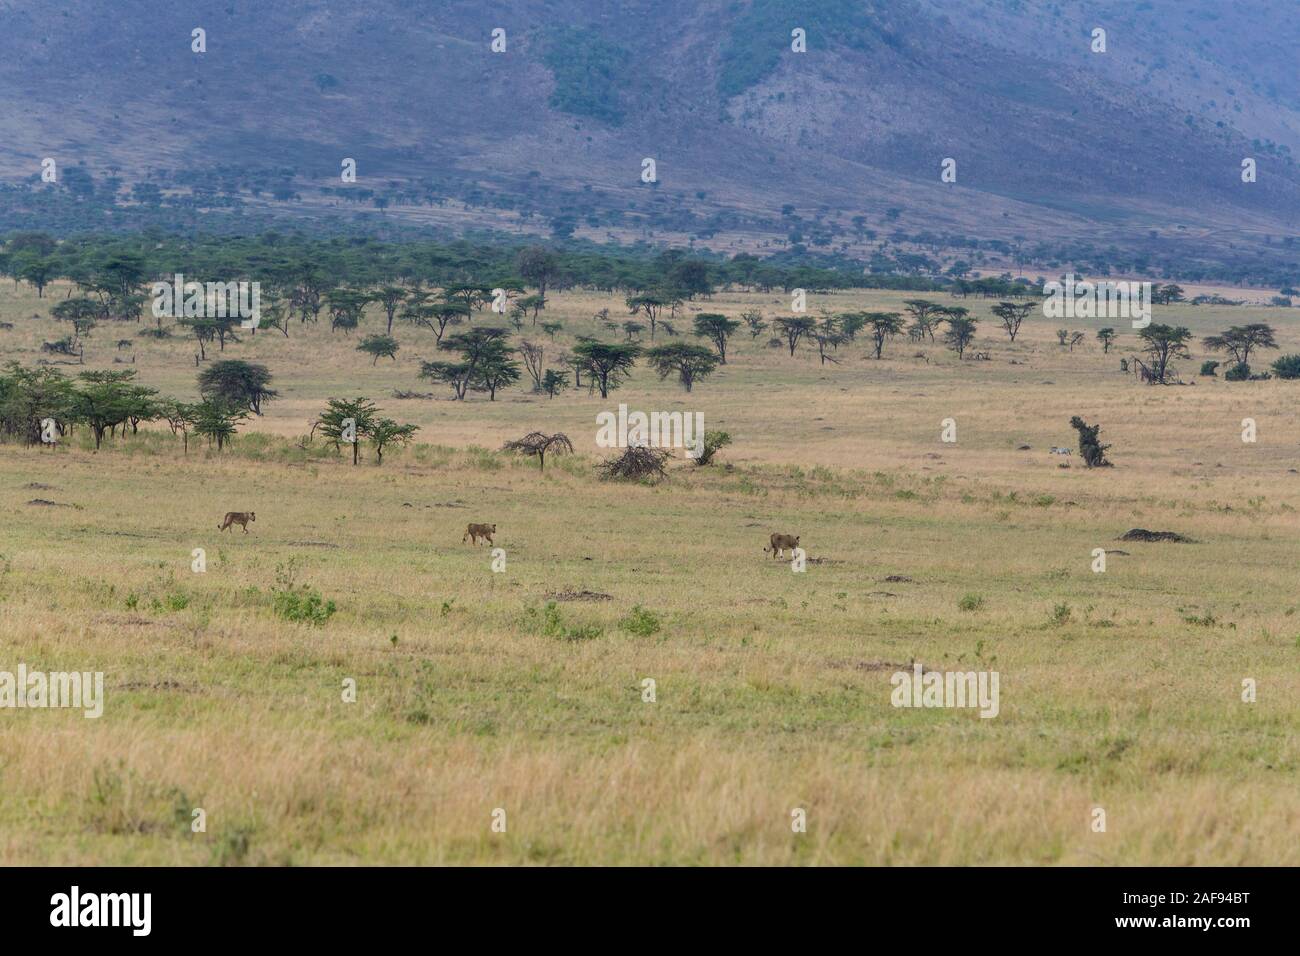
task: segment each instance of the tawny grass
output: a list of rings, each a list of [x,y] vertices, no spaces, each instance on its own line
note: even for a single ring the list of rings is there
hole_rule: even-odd
[[[399,360],[374,366],[342,335],[295,323],[288,339],[263,329],[225,352],[269,365],[283,395],[221,456],[194,442],[187,458],[165,430],[111,441],[96,455],[79,436],[56,451],[6,447],[0,459],[0,669],[104,670],[105,716],[89,721],[75,711],[0,710],[0,863],[1297,864],[1300,654],[1294,580],[1300,480],[1300,430],[1292,382],[1227,383],[1194,377],[1202,356],[1178,364],[1188,387],[1146,388],[1117,370],[1135,335],[1119,321],[1120,344],[1106,356],[1092,340],[1068,353],[1040,315],[1011,346],[980,301],[970,301],[992,360],[959,362],[938,344],[892,341],[876,363],[858,340],[825,366],[739,335],[728,364],[689,395],[643,368],[607,401],[583,391],[548,400],[516,387],[494,401],[394,400],[391,390],[438,391],[417,379],[417,356],[433,357],[432,336],[398,326]],[[596,413],[621,403],[645,410],[696,411],[734,438],[711,469],[676,462],[660,486],[602,484],[594,478]],[[360,465],[295,446],[327,398],[361,393],[421,430],[419,447]],[[1000,672],[1000,714],[892,708],[889,676],[914,659],[936,668]],[[100,326],[88,341],[88,367],[135,368],[143,382],[192,398],[195,367],[183,340],[111,347],[134,327]],[[64,290],[0,292],[3,356],[31,363],[60,331],[44,311]],[[1286,352],[1300,350],[1300,326],[1283,310],[1170,308],[1156,315],[1204,334],[1247,321],[1271,321]],[[543,316],[566,324],[555,343],[525,326],[555,357],[602,307],[623,318],[619,298],[563,293]],[[1048,445],[1074,445],[1072,414],[1102,424],[1115,469],[1060,468]],[[276,617],[272,592],[291,577],[337,603],[337,613],[320,628]],[[579,454],[537,465],[490,450],[533,429],[568,432]],[[760,551],[771,531],[800,534],[811,563],[802,575]],[[690,308],[787,314],[788,299],[737,292]],[[907,294],[814,296],[810,310],[897,309]],[[497,522],[507,570],[493,573],[490,549],[460,543],[469,521]],[[1132,526],[1182,531],[1194,544],[1116,543]],[[608,601],[558,601],[559,626],[545,626],[553,595],[586,590],[611,595]],[[227,510],[256,511],[248,534],[216,531]],[[659,632],[638,635],[628,619],[637,604],[659,618]],[[1093,548],[1115,549],[1103,574],[1092,573]],[[957,443],[939,441],[943,418],[957,420]],[[1256,419],[1259,441],[1241,442],[1244,417]],[[191,572],[192,549],[206,549],[207,572]],[[807,833],[791,832],[794,809],[807,811]],[[203,808],[207,832],[191,832],[192,810]],[[1257,703],[1240,700],[1246,678],[1257,683]],[[357,703],[341,700],[347,678],[357,681]],[[1106,832],[1093,832],[1094,809],[1106,811]]]

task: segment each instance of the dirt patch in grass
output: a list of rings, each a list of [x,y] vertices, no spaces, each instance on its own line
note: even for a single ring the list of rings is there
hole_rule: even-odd
[[[605,601],[612,600],[612,596],[605,593],[586,590],[576,591],[568,589],[563,591],[547,593],[546,597],[551,600],[563,602],[568,601]]]
[[[1155,542],[1166,541],[1190,543],[1194,540],[1178,533],[1169,531],[1151,531],[1135,527],[1116,540],[1127,541],[1134,541]]]
[[[179,682],[171,680],[149,681],[138,680],[130,681],[115,686],[114,690],[164,690],[186,692],[196,692],[196,687],[184,685]]]

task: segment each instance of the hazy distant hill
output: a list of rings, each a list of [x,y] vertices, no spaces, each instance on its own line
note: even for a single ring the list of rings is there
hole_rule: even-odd
[[[1036,3],[1018,0],[633,0],[458,0],[284,0],[257,2],[0,0],[0,178],[9,185],[35,176],[45,155],[72,171],[63,188],[142,201],[140,213],[170,202],[181,217],[220,207],[316,218],[366,212],[376,220],[578,235],[593,238],[689,240],[728,249],[800,247],[858,255],[958,255],[970,239],[1004,239],[1004,251],[1046,241],[1117,250],[1112,265],[1173,257],[1292,259],[1300,201],[1300,84],[1293,65],[1300,29],[1290,0],[1182,0]],[[45,207],[13,191],[0,195],[0,211],[12,223]],[[1258,183],[1241,183],[1242,157],[1258,160]],[[658,185],[639,181],[644,157],[657,160]],[[358,161],[358,183],[339,180],[345,156]],[[1107,53],[1090,52],[1092,28],[1107,30]],[[940,183],[940,163],[956,159],[957,184]],[[191,30],[206,29],[207,53],[191,53]],[[807,31],[807,53],[791,52],[791,30]],[[506,53],[490,51],[493,28],[506,30]]]

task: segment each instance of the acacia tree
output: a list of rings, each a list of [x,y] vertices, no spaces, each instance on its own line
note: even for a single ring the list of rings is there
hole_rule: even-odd
[[[449,326],[456,325],[469,317],[461,304],[445,303],[432,303],[425,301],[409,303],[400,316],[403,320],[420,327],[434,331],[436,342],[441,343],[444,334]]]
[[[540,383],[541,390],[545,392],[549,398],[554,398],[556,394],[568,387],[568,374],[549,368],[545,373]]]
[[[1190,356],[1186,344],[1191,339],[1191,332],[1185,327],[1175,327],[1165,324],[1156,323],[1148,326],[1138,333],[1150,362],[1149,373],[1145,378],[1151,384],[1166,384],[1166,376],[1170,373],[1169,363],[1171,359],[1180,357],[1185,358]]]
[[[966,309],[952,309],[951,312],[961,311],[962,315],[951,315],[945,320],[948,326],[943,335],[943,339],[946,345],[958,354],[959,359],[964,358],[964,352],[973,340],[977,330],[978,321],[965,316]]]
[[[367,336],[358,344],[357,349],[373,356],[372,367],[377,364],[378,358],[383,357],[389,357],[395,361],[396,354],[400,347],[398,341],[390,335],[376,334]]]
[[[203,370],[198,377],[198,388],[202,398],[221,402],[234,408],[245,409],[259,416],[262,412],[262,403],[277,398],[278,392],[268,388],[273,376],[265,366],[240,360],[219,360]]]
[[[54,260],[47,258],[33,258],[22,265],[16,274],[16,278],[21,278],[36,288],[39,298],[43,298],[43,290],[58,271]]]
[[[390,418],[374,419],[366,430],[365,435],[374,447],[377,459],[377,464],[382,464],[383,453],[386,447],[393,446],[401,447],[406,445],[411,441],[418,430],[418,426],[411,424],[400,424]]]
[[[469,390],[488,391],[493,401],[497,389],[518,380],[520,373],[518,364],[509,357],[512,353],[505,343],[509,331],[498,327],[480,326],[468,331],[448,336],[439,342],[438,347],[443,350],[460,352],[461,360],[456,362],[440,361],[422,363],[420,377],[446,384],[452,388],[456,400],[463,400]]]
[[[515,353],[500,340],[495,340],[476,358],[470,381],[470,388],[476,391],[486,391],[489,395],[489,400],[494,401],[497,390],[517,382],[521,375],[519,364],[510,357]]]
[[[785,339],[789,349],[789,354],[793,356],[800,341],[814,329],[814,320],[808,317],[784,317],[775,319],[775,327]]]
[[[609,391],[617,389],[634,366],[642,351],[639,345],[622,343],[610,344],[587,340],[574,345],[572,365],[576,372],[585,371],[590,375],[591,382],[599,391],[602,398],[607,398]]]
[[[691,392],[695,382],[708,376],[714,372],[719,363],[719,359],[709,348],[680,342],[652,347],[646,354],[647,361],[657,372],[661,380],[673,372],[677,373],[679,382],[687,392]]]
[[[934,341],[934,330],[941,320],[944,309],[941,305],[924,299],[905,300],[906,311],[913,319],[913,328],[917,330],[917,338],[928,336],[930,340]]]
[[[1030,303],[1017,304],[1012,302],[1002,301],[992,308],[992,312],[1001,322],[1003,327],[1009,335],[1010,341],[1014,342],[1022,323],[1034,306]]]
[[[1107,327],[1099,330],[1096,334],[1097,339],[1103,344],[1103,353],[1107,354],[1117,334],[1113,328]]]
[[[881,359],[884,344],[886,340],[899,334],[903,329],[902,317],[897,313],[872,312],[865,315],[866,324],[870,327],[876,360]]]
[[[300,323],[305,323],[309,318],[313,323],[318,320],[319,314],[324,305],[323,298],[332,287],[332,283],[320,265],[303,259],[290,269],[293,286],[290,295],[290,309],[299,311]]]
[[[197,420],[197,406],[175,400],[170,400],[163,403],[160,407],[161,417],[166,420],[174,436],[178,434],[183,438],[183,454],[188,454],[188,437],[189,429],[195,425]]]
[[[428,361],[421,364],[420,378],[450,386],[456,400],[463,400],[469,387],[474,368],[467,362]]]
[[[55,369],[46,367],[29,369],[11,360],[0,373],[0,432],[29,444],[36,444],[42,441],[42,421],[47,418],[54,419],[61,434],[76,417],[74,383]]]
[[[521,317],[531,311],[533,325],[537,325],[539,312],[545,308],[545,298],[541,295],[527,295],[516,300],[512,308],[518,312]]]
[[[180,320],[179,324],[189,329],[194,336],[200,350],[199,355],[200,360],[206,360],[206,351],[205,346],[216,339],[218,320],[200,317],[198,318],[185,318]]]
[[[465,316],[471,316],[472,310],[477,309],[481,310],[484,305],[492,300],[491,291],[488,287],[472,283],[459,283],[447,287],[443,292],[443,297],[448,303],[460,305]]]
[[[1265,323],[1253,323],[1243,326],[1233,326],[1221,334],[1207,337],[1202,340],[1203,345],[1211,351],[1225,351],[1232,356],[1236,364],[1248,370],[1249,366],[1248,360],[1252,350],[1267,348],[1278,349],[1273,328]]]
[[[836,317],[829,315],[824,315],[820,322],[815,323],[811,329],[807,332],[807,336],[816,344],[821,365],[829,361],[835,364],[839,364],[837,360],[827,353],[827,348],[836,349],[847,341],[847,337],[843,332]]]
[[[528,373],[534,384],[533,391],[540,391],[542,387],[543,375],[543,366],[545,350],[545,346],[526,340],[522,340],[518,348],[518,352]]]
[[[694,334],[698,337],[705,338],[712,342],[717,354],[719,363],[723,365],[727,364],[726,359],[726,349],[729,337],[741,326],[739,322],[729,319],[724,314],[710,313],[699,313],[694,320]]]
[[[762,313],[757,311],[746,311],[741,314],[741,319],[744,321],[751,336],[751,340],[755,339],[767,329],[768,325],[764,320]]]
[[[130,424],[132,433],[137,435],[139,424],[144,421],[152,421],[162,416],[162,407],[158,391],[153,388],[128,382],[127,387],[127,404],[126,419],[122,426],[124,435],[126,424]]]
[[[517,452],[525,455],[539,457],[539,471],[544,473],[544,461],[547,453],[553,451],[557,454],[570,453],[574,451],[572,443],[564,433],[549,435],[535,431],[518,440],[506,442],[502,450]]]
[[[94,435],[96,451],[100,448],[105,434],[126,422],[133,403],[130,387],[130,379],[134,376],[134,372],[121,373],[85,372],[78,376],[80,380],[71,397],[71,416],[74,420],[85,423]]]
[[[650,323],[652,342],[655,336],[659,316],[662,309],[671,305],[673,300],[657,293],[645,293],[626,297],[626,303],[632,316],[644,311]]]
[[[544,300],[548,286],[556,280],[560,272],[559,259],[554,253],[542,246],[530,246],[520,251],[516,259],[516,268],[519,275],[532,286],[538,289],[539,297]]]
[[[331,331],[342,329],[346,335],[350,335],[350,331],[358,327],[363,317],[365,307],[371,300],[370,294],[361,290],[347,289],[334,289],[328,293],[327,300],[331,318]]]
[[[237,426],[247,415],[247,411],[229,406],[218,400],[206,400],[195,406],[194,429],[196,434],[207,438],[210,444],[215,441],[219,452],[223,449],[225,444],[236,434]]]
[[[1161,285],[1157,284],[1152,287],[1151,301],[1156,304],[1168,305],[1183,301],[1185,297],[1185,291],[1181,286],[1174,284]]]
[[[101,314],[100,307],[95,301],[85,297],[68,299],[55,305],[50,314],[57,320],[70,322],[73,329],[73,345],[79,345],[81,337],[88,334],[96,325],[96,320]]]
[[[385,286],[376,291],[373,296],[375,301],[379,302],[385,310],[387,321],[386,334],[391,335],[394,318],[398,308],[406,299],[408,295],[408,290],[400,286]]]
[[[364,396],[353,399],[329,399],[326,407],[312,426],[311,435],[319,428],[323,436],[335,445],[340,452],[342,443],[351,443],[353,451],[352,455],[354,467],[358,462],[360,440],[370,432],[376,420],[378,408]]]

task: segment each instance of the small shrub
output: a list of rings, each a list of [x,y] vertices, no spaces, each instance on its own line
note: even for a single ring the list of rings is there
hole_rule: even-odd
[[[1274,361],[1271,369],[1278,378],[1287,380],[1300,379],[1300,355],[1293,354],[1283,356]]]
[[[971,612],[979,610],[984,606],[984,599],[981,595],[975,594],[967,594],[961,598],[958,604],[959,610]]]
[[[732,443],[731,435],[725,431],[715,430],[713,431],[706,431],[703,437],[703,446],[700,455],[694,459],[697,466],[706,466],[711,464],[715,454],[723,447]]]
[[[1217,375],[1216,371],[1221,363],[1219,361],[1210,360],[1203,362],[1199,375],[1204,376],[1213,377]]]
[[[546,637],[569,641],[581,641],[597,639],[603,635],[603,629],[596,625],[569,627],[565,625],[562,615],[555,601],[548,601],[543,610],[541,626],[542,634]],[[527,616],[530,621],[535,621],[537,617],[536,609],[529,609]]]
[[[303,584],[303,587],[290,590],[274,590],[273,604],[275,613],[286,620],[320,626],[324,624],[337,610],[334,600],[324,600],[321,594]]]
[[[1063,603],[1055,605],[1051,618],[1051,623],[1055,626],[1061,626],[1069,622],[1072,617],[1072,609],[1068,604]]]
[[[1070,422],[1071,426],[1078,432],[1080,453],[1087,468],[1103,467],[1111,467],[1111,463],[1105,458],[1105,451],[1112,447],[1108,444],[1102,445],[1099,439],[1100,425],[1087,425],[1085,421],[1078,416],[1073,416]]]
[[[628,615],[619,622],[619,626],[625,630],[637,636],[648,637],[660,631],[661,627],[661,621],[655,613],[644,608],[640,605],[636,605]]]
[[[1225,373],[1223,377],[1225,381],[1242,381],[1249,380],[1251,376],[1249,364],[1241,363],[1236,363],[1229,368]]]

